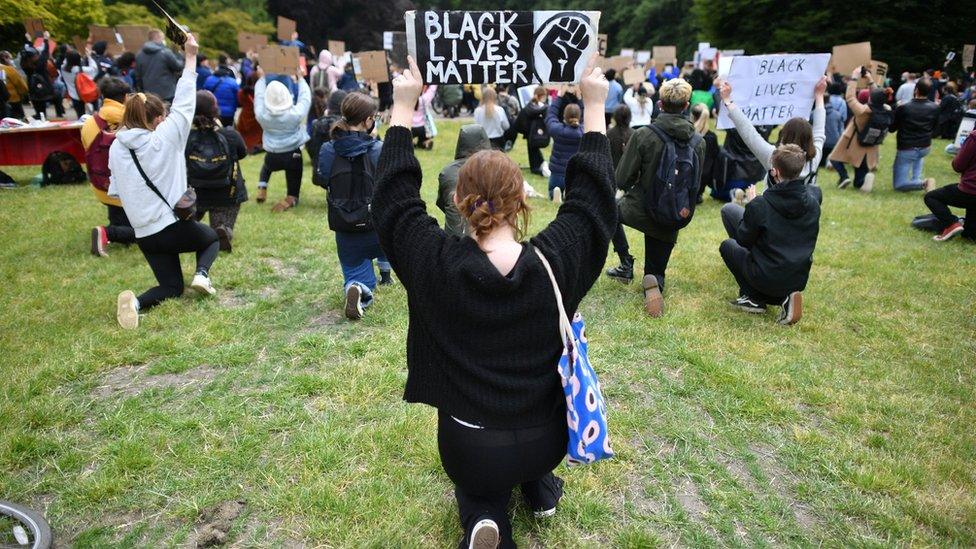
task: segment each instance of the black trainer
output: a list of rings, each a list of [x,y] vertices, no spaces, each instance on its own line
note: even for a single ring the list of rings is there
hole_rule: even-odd
[[[761,314],[766,312],[767,308],[765,304],[760,303],[746,295],[741,295],[736,300],[730,301],[730,305],[735,308],[742,311],[753,314]]]
[[[378,284],[384,286],[393,285],[393,280],[391,275],[391,271],[380,270],[380,280]]]
[[[628,284],[632,282],[634,278],[633,268],[634,264],[634,259],[632,257],[622,259],[621,263],[619,266],[606,270],[606,276],[624,284]]]

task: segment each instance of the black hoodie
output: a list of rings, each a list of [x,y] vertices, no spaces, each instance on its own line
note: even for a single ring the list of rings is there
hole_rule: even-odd
[[[805,289],[819,232],[820,207],[822,193],[819,187],[805,184],[802,179],[774,184],[761,195],[748,203],[736,234],[736,242],[750,250],[750,262],[747,275],[755,285],[766,294],[784,294]]]

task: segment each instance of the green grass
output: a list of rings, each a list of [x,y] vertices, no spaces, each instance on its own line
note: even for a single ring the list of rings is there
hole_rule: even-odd
[[[60,542],[80,546],[179,546],[192,540],[201,511],[228,499],[247,501],[227,537],[239,546],[452,546],[460,535],[450,483],[439,466],[434,409],[400,401],[405,378],[406,296],[401,286],[381,290],[363,322],[341,320],[341,274],[326,217],[324,191],[311,185],[307,171],[300,208],[278,215],[252,201],[242,206],[233,254],[220,256],[212,271],[218,299],[175,299],[146,314],[138,332],[121,331],[114,320],[115,296],[123,289],[144,290],[154,281],[138,249],[112,246],[107,260],[88,256],[88,230],[105,216],[85,185],[0,192],[0,374],[0,497],[43,508]],[[556,518],[537,523],[517,506],[516,539],[522,546],[972,545],[976,544],[976,400],[974,394],[976,247],[960,239],[941,245],[907,226],[913,215],[926,211],[918,194],[896,194],[889,188],[894,139],[887,140],[874,194],[836,190],[833,172],[821,172],[825,194],[820,236],[801,323],[792,329],[776,326],[774,313],[759,317],[732,312],[725,303],[737,290],[716,249],[723,238],[717,203],[707,200],[680,239],[670,265],[666,317],[654,321],[643,316],[639,288],[600,279],[583,303],[593,360],[605,387],[616,459],[593,466],[560,471],[568,491]],[[458,123],[443,122],[435,151],[418,153],[425,168],[424,195],[433,211],[437,171],[452,158]],[[925,167],[942,185],[955,180],[939,141]],[[533,199],[533,231],[542,228],[556,213],[549,203]],[[252,192],[261,158],[250,158],[244,166]],[[271,202],[284,194],[282,173],[271,184]],[[628,229],[635,255],[642,258],[642,239]],[[36,170],[10,169],[25,184]],[[513,156],[527,166],[523,141]],[[546,183],[528,178],[541,192]]]

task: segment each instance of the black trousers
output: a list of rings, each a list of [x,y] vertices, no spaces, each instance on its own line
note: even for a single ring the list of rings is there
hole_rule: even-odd
[[[177,221],[156,234],[138,239],[137,242],[157,280],[158,286],[150,289],[138,296],[141,310],[146,310],[166,299],[181,296],[185,287],[180,263],[179,254],[184,253],[195,252],[197,260],[196,272],[204,274],[208,273],[219,252],[219,244],[216,232],[208,226],[195,221]]]
[[[500,547],[507,548],[515,547],[507,510],[513,488],[518,485],[533,512],[554,508],[562,494],[562,481],[552,473],[566,455],[568,436],[565,414],[558,414],[544,425],[527,429],[505,430],[469,427],[461,424],[447,414],[440,413],[438,419],[438,447],[443,468],[454,484],[464,538],[458,547],[467,547],[471,530],[479,520],[489,518],[495,521],[501,534]]]
[[[71,99],[72,106],[76,114],[79,119],[86,114],[86,103],[81,100]]]
[[[777,292],[768,293],[753,282],[747,274],[750,255],[749,249],[742,246],[735,239],[737,228],[744,215],[744,208],[738,204],[728,203],[721,210],[721,218],[729,238],[720,244],[720,253],[727,267],[732,274],[739,286],[739,295],[745,295],[759,303],[781,305],[787,296],[781,295]]]
[[[861,165],[854,168],[854,177],[853,184],[854,188],[859,189],[863,186],[864,181],[865,177],[870,171],[867,164],[867,158],[866,156],[862,161]]]
[[[108,212],[108,223],[105,227],[108,239],[111,242],[129,244],[136,242],[135,233],[122,207],[111,205],[106,205]]]
[[[623,224],[618,221],[616,229],[612,237],[612,243],[614,252],[617,254],[622,264],[628,257],[631,261],[633,259],[629,252],[629,244],[626,237]]]
[[[64,111],[63,102],[60,100],[54,99],[56,100],[44,101],[31,101],[31,104],[35,111],[34,119],[40,119],[41,113],[45,113],[48,105],[53,105],[56,113],[56,117],[61,118],[64,116]]]
[[[25,112],[23,106],[23,102],[18,102],[14,103],[12,102],[7,104],[7,116],[21,120],[25,119]]]
[[[645,251],[644,276],[650,274],[655,276],[657,280],[659,288],[663,293],[665,286],[665,274],[668,263],[675,244],[674,242],[664,241],[645,234]]]
[[[220,116],[219,119],[223,127],[234,127],[234,114],[229,116]]]
[[[545,160],[540,148],[529,145],[527,146],[528,152],[528,156],[531,173],[542,175],[541,167]]]
[[[411,132],[412,138],[416,139],[415,146],[420,148],[428,139],[426,130],[426,126],[416,126],[411,128]]]
[[[271,174],[277,171],[285,170],[287,190],[287,196],[299,197],[303,173],[303,157],[300,149],[296,149],[291,151],[279,153],[266,152],[260,174],[259,181],[265,183],[269,182]]]
[[[966,222],[962,235],[976,240],[976,194],[967,193],[959,189],[958,184],[951,184],[929,192],[924,195],[924,203],[938,219],[942,225],[939,229],[943,230],[960,219],[952,213],[949,207],[964,208],[966,213]]]

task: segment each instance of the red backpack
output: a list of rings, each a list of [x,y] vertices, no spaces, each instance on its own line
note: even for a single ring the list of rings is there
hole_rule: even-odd
[[[79,72],[76,76],[75,81],[75,85],[78,96],[80,100],[86,103],[96,103],[99,97],[99,91],[97,86],[93,79],[84,72]]]
[[[88,170],[88,176],[92,185],[99,190],[107,192],[110,185],[109,150],[116,136],[114,132],[108,131],[108,123],[96,113],[93,118],[99,129],[99,133],[94,138],[85,154],[85,158]]]

